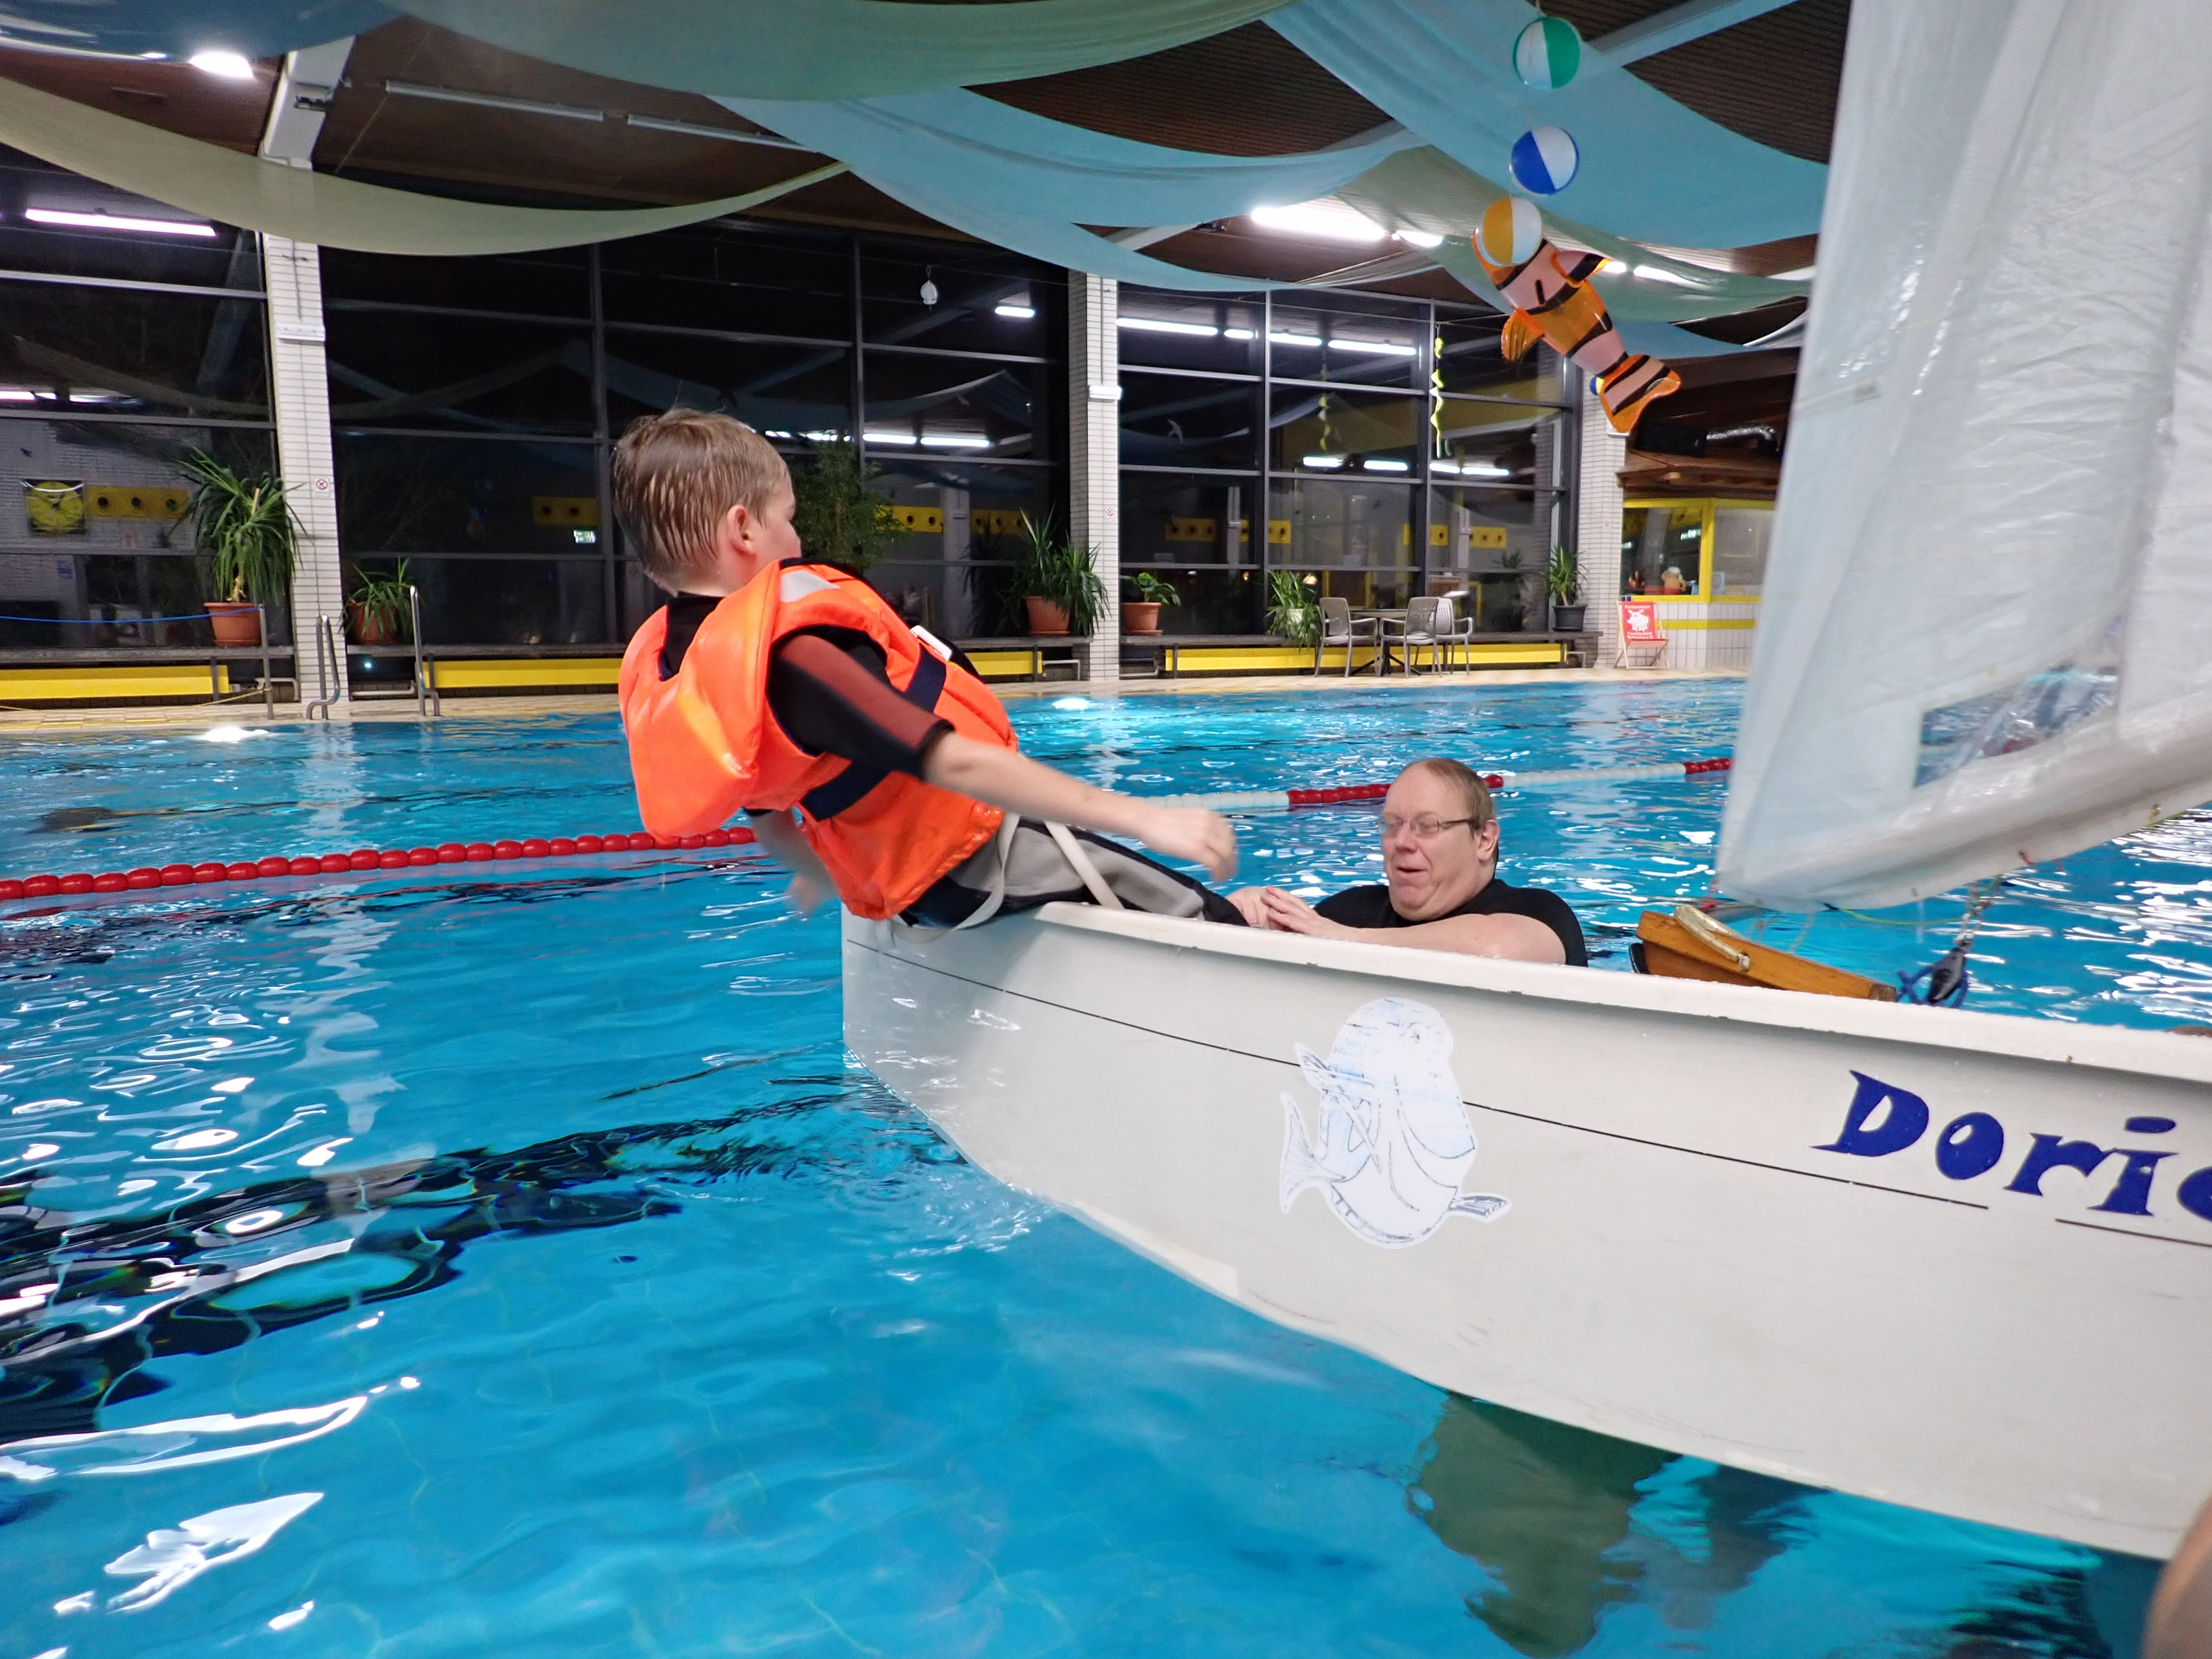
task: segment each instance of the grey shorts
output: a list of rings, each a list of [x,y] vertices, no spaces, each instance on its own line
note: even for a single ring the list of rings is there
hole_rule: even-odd
[[[973,925],[995,893],[1000,896],[991,916],[1018,913],[1053,902],[1098,902],[1097,896],[1046,823],[1023,818],[1009,833],[1002,833],[927,890],[902,918],[917,925],[939,927]],[[1227,899],[1191,878],[1085,830],[1062,830],[1078,846],[1097,876],[1125,908],[1149,914],[1243,924],[1245,919]]]

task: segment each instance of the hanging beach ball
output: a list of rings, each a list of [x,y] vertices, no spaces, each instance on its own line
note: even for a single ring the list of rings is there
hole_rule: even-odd
[[[1573,26],[1562,18],[1541,17],[1526,26],[1517,37],[1514,51],[1515,69],[1522,81],[1530,88],[1541,90],[1559,89],[1572,81],[1578,70],[1582,48],[1581,38]]]
[[[1579,165],[1579,149],[1568,131],[1556,126],[1542,126],[1524,132],[1513,144],[1509,164],[1514,181],[1534,196],[1549,196],[1564,190],[1572,182]]]
[[[1488,264],[1499,267],[1518,267],[1534,257],[1545,235],[1540,213],[1534,204],[1523,198],[1508,197],[1494,202],[1482,215],[1476,234],[1476,252]]]

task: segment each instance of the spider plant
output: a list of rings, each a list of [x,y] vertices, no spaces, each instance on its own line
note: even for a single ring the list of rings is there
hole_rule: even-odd
[[[211,587],[222,603],[275,602],[288,589],[295,565],[300,527],[287,500],[287,486],[271,473],[242,475],[201,449],[187,448],[179,469],[197,486],[189,514],[198,544],[209,563]]]

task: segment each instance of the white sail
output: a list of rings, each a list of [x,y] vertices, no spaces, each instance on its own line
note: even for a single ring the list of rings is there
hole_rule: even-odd
[[[1784,908],[1900,903],[2029,861],[2058,857],[2212,798],[2212,4],[2202,0],[1860,0],[1854,7],[1813,305],[1719,862],[1720,885],[1731,896]]]

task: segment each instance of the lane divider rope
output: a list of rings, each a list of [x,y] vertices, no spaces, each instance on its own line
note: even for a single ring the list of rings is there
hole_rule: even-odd
[[[360,848],[349,853],[143,866],[120,872],[35,874],[21,879],[0,878],[0,902],[88,893],[110,893],[331,874],[620,853],[721,848],[753,843],[754,832],[741,827],[680,837],[657,836],[641,831],[422,846],[404,849]],[[1726,757],[1627,766],[1482,774],[1489,787],[1513,789],[1582,783],[1668,780],[1728,771],[1732,763]],[[1388,784],[1375,783],[1331,788],[1206,793],[1149,799],[1158,805],[1203,807],[1219,811],[1267,811],[1378,801],[1387,794]]]

